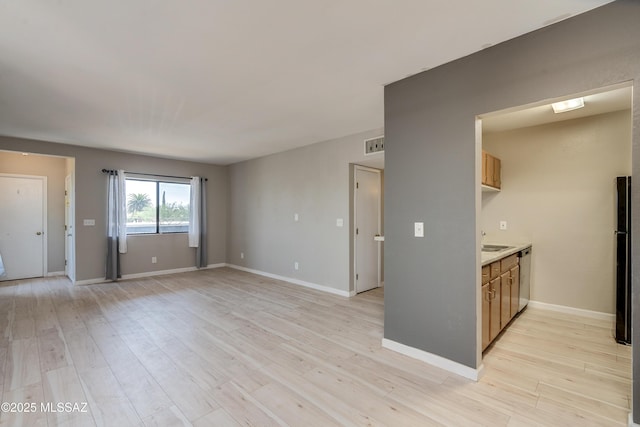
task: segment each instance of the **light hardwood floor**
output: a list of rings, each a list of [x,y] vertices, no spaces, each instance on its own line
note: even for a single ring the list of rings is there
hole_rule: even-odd
[[[485,374],[477,384],[380,347],[383,328],[383,289],[378,289],[347,299],[227,268],[88,286],[72,286],[66,279],[58,278],[0,283],[0,388],[3,402],[35,402],[38,410],[30,413],[1,413],[0,425],[81,426],[102,425],[125,426],[192,426],[275,425],[310,426],[350,425],[421,426],[431,425],[550,426],[626,425],[631,390],[630,371],[630,348],[617,345],[611,337],[610,323],[528,308],[498,340],[484,357]],[[40,402],[87,403],[87,413],[42,411]]]

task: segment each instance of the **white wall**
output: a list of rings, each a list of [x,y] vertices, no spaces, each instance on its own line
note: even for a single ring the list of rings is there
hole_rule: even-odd
[[[488,240],[523,239],[533,241],[531,298],[536,301],[607,313],[615,313],[615,251],[613,231],[615,224],[615,176],[631,175],[631,111],[622,111],[592,117],[492,134],[483,135],[483,148],[502,160],[502,192],[483,195],[482,223]],[[499,231],[499,220],[507,220],[508,231]]]

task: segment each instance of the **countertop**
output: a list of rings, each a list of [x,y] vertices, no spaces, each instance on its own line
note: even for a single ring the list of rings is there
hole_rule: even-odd
[[[492,245],[500,245],[509,246],[509,248],[501,251],[495,252],[481,252],[481,265],[484,266],[493,262],[500,259],[518,252],[522,250],[532,246],[531,242],[483,242],[483,244]]]

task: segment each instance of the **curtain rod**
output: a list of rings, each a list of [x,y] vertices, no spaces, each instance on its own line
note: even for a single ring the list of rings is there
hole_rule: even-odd
[[[154,174],[125,171],[125,173],[137,175],[147,176],[158,177],[170,178],[185,179],[191,179],[192,177],[173,176],[169,175]],[[102,173],[107,173],[111,171],[111,170],[106,169],[102,169]],[[208,182],[208,178],[204,178],[206,182],[207,180]]]

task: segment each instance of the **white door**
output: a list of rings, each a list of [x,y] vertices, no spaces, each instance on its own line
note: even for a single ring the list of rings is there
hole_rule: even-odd
[[[0,280],[12,280],[44,276],[46,263],[45,258],[46,251],[45,218],[46,177],[39,177],[8,175],[0,175],[0,250],[6,274]]]
[[[75,281],[75,239],[74,235],[75,217],[74,200],[73,175],[68,175],[65,179],[65,250],[65,273],[69,278],[70,280]]]
[[[357,294],[380,286],[380,243],[373,239],[380,234],[381,224],[380,218],[381,214],[381,178],[379,170],[355,166],[354,170],[355,186],[354,207],[355,219],[354,223],[355,233],[354,239],[355,277],[355,287]]]

